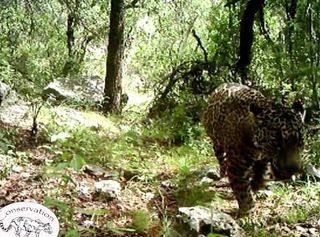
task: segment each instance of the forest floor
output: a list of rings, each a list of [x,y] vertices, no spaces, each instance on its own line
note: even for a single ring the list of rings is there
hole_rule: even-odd
[[[44,108],[39,117],[41,128],[36,137],[31,136],[29,125],[2,124],[0,131],[0,143],[3,153],[0,157],[0,207],[13,202],[32,200],[46,205],[58,215],[61,226],[61,236],[166,236],[170,237],[187,236],[176,229],[178,222],[176,216],[179,207],[203,205],[234,215],[237,205],[226,179],[215,181],[209,185],[202,185],[201,179],[208,168],[218,168],[215,159],[212,155],[212,148],[207,138],[191,140],[186,144],[180,145],[170,144],[164,131],[152,125],[140,122],[135,113],[131,112],[120,117],[112,117],[106,118],[95,112],[84,112],[62,106],[54,108]],[[255,207],[252,215],[237,220],[240,226],[244,228],[248,236],[320,236],[320,183],[309,181],[298,181],[289,183],[271,182],[267,190],[259,192],[256,197]],[[112,200],[105,200],[93,194],[94,182],[107,178],[120,182],[122,188],[120,196]],[[105,170],[105,177],[100,177],[87,173],[80,167],[85,164],[95,164]]]

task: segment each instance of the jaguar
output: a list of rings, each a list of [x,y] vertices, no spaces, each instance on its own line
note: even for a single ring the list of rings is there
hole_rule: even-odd
[[[204,112],[203,121],[205,129],[212,142],[215,155],[219,163],[221,176],[227,176],[234,195],[238,203],[239,208],[238,215],[241,216],[248,214],[254,205],[253,196],[252,194],[265,186],[264,177],[269,165],[274,176],[278,180],[286,180],[291,178],[295,174],[301,170],[301,162],[300,155],[303,148],[303,129],[304,125],[302,117],[298,111],[275,102],[273,99],[265,96],[259,91],[243,85],[235,83],[226,83],[219,86],[214,90],[209,99],[207,107]]]

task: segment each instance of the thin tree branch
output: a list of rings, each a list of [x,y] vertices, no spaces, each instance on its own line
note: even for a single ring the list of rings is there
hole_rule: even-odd
[[[208,54],[202,43],[200,38],[196,33],[194,29],[192,29],[192,33],[195,38],[197,42],[199,47],[200,47],[204,54],[204,58],[206,63],[208,63]]]

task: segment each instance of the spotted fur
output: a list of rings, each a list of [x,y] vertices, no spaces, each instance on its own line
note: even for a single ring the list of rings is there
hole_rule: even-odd
[[[264,186],[263,177],[267,169],[268,162],[271,164],[272,170],[276,178],[282,180],[287,179],[300,170],[300,151],[303,146],[303,140],[302,133],[303,123],[301,117],[297,112],[276,103],[272,100],[264,96],[260,92],[243,85],[232,83],[220,85],[214,92],[209,100],[207,108],[204,114],[204,124],[207,134],[211,138],[214,148],[215,154],[219,162],[221,176],[227,174],[231,187],[239,205],[239,214],[242,215],[247,213],[253,206],[253,202],[252,191],[256,191]]]

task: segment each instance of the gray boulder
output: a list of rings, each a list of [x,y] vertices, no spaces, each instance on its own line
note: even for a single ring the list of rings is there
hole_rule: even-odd
[[[209,168],[207,171],[206,169],[205,176],[215,181],[219,180],[220,178],[221,180],[220,173],[219,169],[215,168]]]
[[[9,94],[10,88],[8,85],[2,82],[0,82],[0,106],[2,102],[5,97]]]
[[[108,199],[114,199],[119,197],[121,190],[121,186],[119,182],[118,181],[110,180],[103,180],[101,181],[95,182],[94,189],[95,187],[95,193],[96,193],[98,197]]]
[[[94,102],[98,102],[102,101],[103,97],[104,80],[97,76],[83,76],[79,77],[74,77],[58,78],[56,79],[45,87],[43,93],[43,97],[47,98],[49,97],[53,97],[59,102],[70,99],[73,100],[85,100]]]
[[[21,127],[30,127],[32,123],[32,120],[26,118],[30,107],[30,103],[27,102],[20,99],[16,92],[8,85],[2,82],[0,82],[0,103],[1,107],[0,112],[0,121],[4,123],[7,123],[13,125],[18,125]]]
[[[224,235],[232,237],[245,237],[246,235],[245,231],[241,228],[231,216],[225,213],[205,207],[199,206],[193,207],[183,207],[179,208],[179,213],[178,218],[180,218],[183,222],[188,224],[189,228],[199,234],[203,234],[204,231],[208,229],[215,233]]]
[[[59,101],[63,101],[63,100],[75,98],[75,93],[64,87],[60,82],[56,81],[49,83],[44,89],[43,94],[44,98],[52,97],[56,100]]]
[[[100,176],[104,176],[106,172],[104,169],[96,165],[91,164],[87,164],[82,167],[82,171],[91,175],[99,177]]]
[[[308,175],[314,178],[315,180],[320,181],[320,170],[316,169],[312,164],[306,164],[305,167],[305,171],[307,174]]]
[[[7,84],[3,82],[0,82],[0,99],[1,105],[6,106],[14,104],[19,100],[16,92]]]

